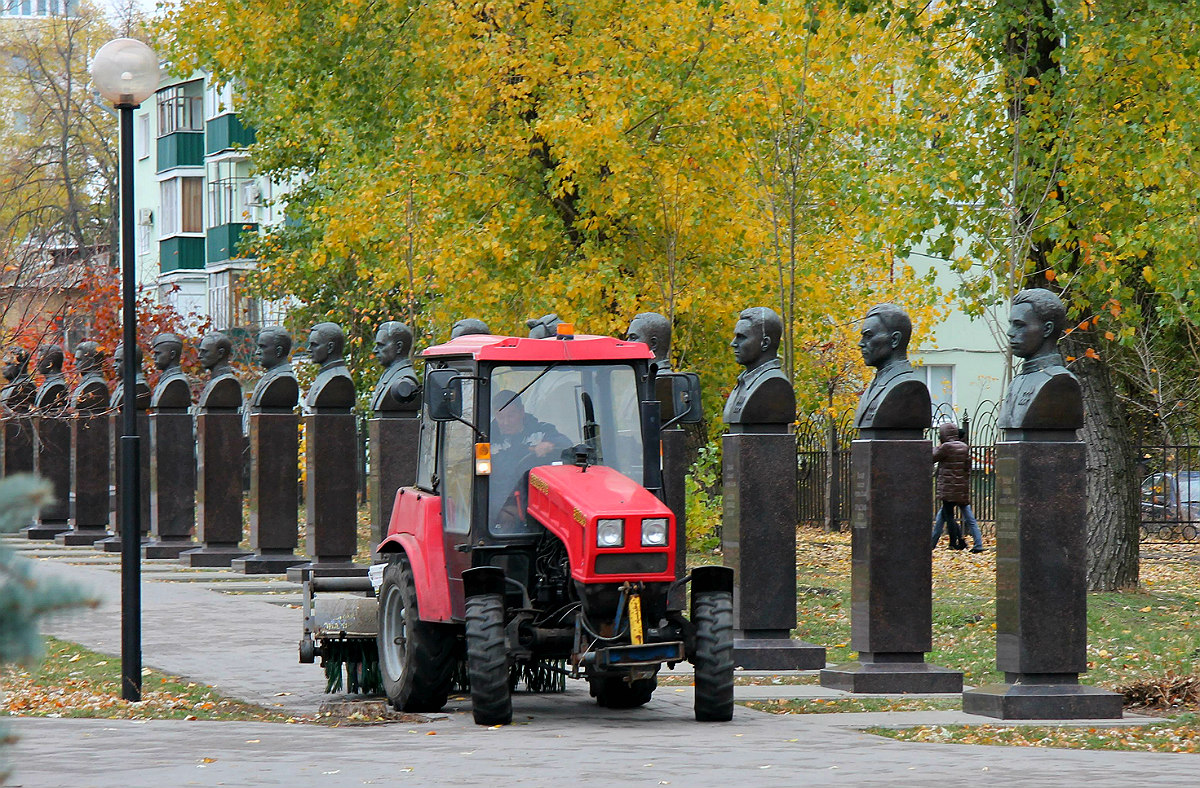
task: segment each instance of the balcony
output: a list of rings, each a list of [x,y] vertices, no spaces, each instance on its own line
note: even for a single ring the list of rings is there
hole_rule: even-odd
[[[182,269],[203,269],[205,265],[205,250],[206,238],[197,236],[173,236],[160,241],[160,272],[164,273]]]
[[[243,233],[253,233],[258,225],[242,222],[217,225],[208,229],[206,242],[207,250],[207,262],[211,264],[233,259],[238,259],[238,244]]]
[[[190,132],[180,131],[165,135],[157,139],[157,172],[162,172],[176,167],[203,166],[204,150],[204,134],[200,132]]]
[[[227,113],[210,119],[206,121],[205,151],[208,156],[228,150],[247,147],[253,144],[255,140],[255,129],[245,127],[240,120],[239,116],[233,113]]]

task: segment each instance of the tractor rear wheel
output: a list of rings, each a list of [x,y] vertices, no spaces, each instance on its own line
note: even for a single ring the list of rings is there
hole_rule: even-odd
[[[693,623],[696,627],[695,650],[691,660],[695,671],[695,689],[694,706],[695,716],[698,721],[727,721],[732,719],[734,700],[734,671],[732,609],[732,595],[727,592],[702,592],[693,601]]]
[[[447,700],[455,664],[456,631],[452,625],[420,621],[413,571],[408,558],[401,555],[392,559],[384,571],[379,594],[379,613],[377,643],[381,681],[388,700],[400,712],[433,712],[443,708]]]
[[[628,682],[621,676],[596,676],[589,678],[590,691],[601,707],[616,709],[626,709],[644,706],[650,699],[657,686],[657,676]]]
[[[511,689],[509,679],[510,669],[504,627],[504,603],[500,594],[484,594],[467,598],[465,606],[466,622],[467,663],[474,719],[479,725],[502,725],[512,723]]]

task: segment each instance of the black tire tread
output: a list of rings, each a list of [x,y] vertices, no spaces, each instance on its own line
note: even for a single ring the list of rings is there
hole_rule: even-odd
[[[693,601],[693,622],[696,628],[695,652],[692,658],[695,674],[695,691],[694,710],[697,721],[728,721],[732,719],[734,702],[734,675],[732,594],[726,592],[704,592]]]
[[[381,665],[380,674],[385,693],[393,707],[402,712],[437,712],[445,706],[452,684],[457,636],[453,625],[420,621],[414,575],[407,557],[402,555],[389,562],[383,573],[383,584],[380,590],[380,615],[384,614],[383,598],[389,584],[398,589],[406,612],[407,656],[407,669],[399,682],[392,682]],[[381,651],[386,647],[380,635],[377,645]]]
[[[466,622],[467,662],[474,720],[479,725],[505,725],[512,722],[512,709],[509,662],[504,627],[504,606],[502,597],[494,593],[470,597],[466,601]]]

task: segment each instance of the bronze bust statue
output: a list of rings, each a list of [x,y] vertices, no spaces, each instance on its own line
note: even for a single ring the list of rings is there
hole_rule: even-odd
[[[1013,299],[1007,334],[1012,355],[1025,360],[1006,393],[997,421],[997,427],[1007,430],[1075,430],[1082,427],[1084,419],[1081,390],[1077,378],[1066,368],[1056,346],[1064,330],[1067,318],[1065,306],[1058,296],[1046,289],[1027,289],[1019,292]]]
[[[176,334],[164,333],[155,337],[152,344],[152,353],[155,366],[162,372],[152,394],[150,407],[157,409],[185,409],[191,406],[191,393],[189,381],[182,371],[181,364],[183,345],[182,341]]]
[[[483,335],[490,335],[490,329],[484,321],[474,318],[463,318],[454,323],[450,335],[451,340],[455,339],[461,336],[474,334]]]
[[[75,351],[76,370],[81,375],[81,379],[71,394],[70,405],[77,412],[83,414],[101,413],[107,409],[110,395],[103,371],[103,354],[98,344],[92,341],[86,341],[79,344]]]
[[[3,372],[5,379],[9,382],[0,391],[0,413],[26,413],[32,408],[38,388],[28,372],[29,354],[24,348],[15,347],[10,350]]]
[[[144,356],[141,347],[135,346],[135,359],[137,371],[135,386],[135,410],[146,410],[150,404],[151,393],[143,372]],[[109,403],[109,408],[118,410],[123,406],[124,390],[124,349],[123,344],[118,344],[113,355],[113,363],[115,376],[117,381]]]
[[[664,315],[650,312],[636,314],[626,332],[626,340],[633,342],[641,342],[647,345],[654,356],[651,365],[660,373],[670,372],[671,323]]]
[[[737,361],[744,369],[726,403],[722,420],[736,432],[785,432],[795,419],[795,398],[792,383],[782,371],[778,351],[782,336],[782,321],[771,308],[757,307],[742,311],[736,324],[731,344]]]
[[[43,412],[52,412],[62,410],[67,404],[67,385],[62,371],[64,356],[61,346],[55,344],[42,347],[36,370],[43,375],[43,381],[36,391],[35,400],[35,408]]]
[[[212,332],[202,338],[198,351],[198,358],[201,364],[209,373],[209,380],[202,391],[197,402],[198,407],[204,410],[235,410],[242,405],[242,390],[240,382],[234,374],[230,361],[232,354],[232,343],[222,332]]]
[[[916,376],[907,358],[907,347],[911,336],[912,324],[907,314],[895,304],[881,304],[870,309],[862,324],[859,347],[866,365],[876,368],[876,374],[859,401],[854,418],[854,426],[861,430],[922,430],[930,427],[932,416],[931,400],[926,384]]]
[[[353,381],[343,358],[345,338],[341,327],[331,322],[324,322],[311,327],[308,343],[311,362],[318,365],[318,373],[307,393],[304,404],[307,412],[314,412],[327,408],[344,409],[353,408],[355,396]]]
[[[530,319],[526,321],[526,326],[530,329],[529,334],[529,338],[554,338],[557,334],[557,326],[563,322],[556,313],[551,313],[538,318]]]
[[[380,326],[375,336],[374,353],[384,370],[378,381],[371,398],[371,410],[376,413],[415,412],[419,405],[418,394],[419,386],[410,356],[413,339],[412,330],[406,325],[396,321],[387,321]]]
[[[273,326],[261,329],[256,340],[255,361],[266,371],[257,382],[251,397],[250,407],[253,412],[274,411],[291,412],[297,403],[299,388],[289,360],[292,344],[291,336],[281,327]]]

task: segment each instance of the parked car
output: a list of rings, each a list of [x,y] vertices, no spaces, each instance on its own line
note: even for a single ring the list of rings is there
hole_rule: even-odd
[[[1168,537],[1177,535],[1189,540],[1197,538],[1197,527],[1200,523],[1200,471],[1181,471],[1174,473],[1157,473],[1146,478],[1141,485],[1141,516],[1144,534]]]

